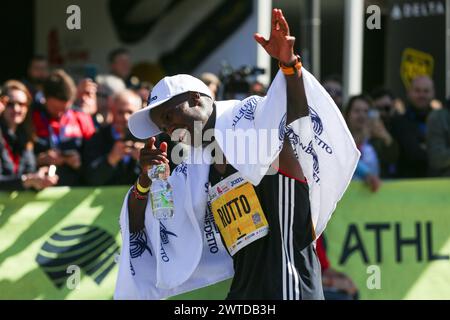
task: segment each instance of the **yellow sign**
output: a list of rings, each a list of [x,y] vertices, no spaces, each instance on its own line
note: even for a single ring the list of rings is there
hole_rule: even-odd
[[[210,188],[209,193],[213,215],[230,255],[233,255],[242,248],[254,241],[266,235],[269,229],[267,221],[253,186],[242,178],[238,173],[236,173],[221,181],[214,186]]]
[[[427,53],[411,48],[407,48],[403,51],[400,72],[401,77],[405,87],[407,89],[409,88],[413,79],[418,76],[425,75],[432,77],[434,69],[434,60],[433,56]]]

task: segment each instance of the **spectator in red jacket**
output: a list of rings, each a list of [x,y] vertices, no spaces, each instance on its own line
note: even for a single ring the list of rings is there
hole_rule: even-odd
[[[62,70],[54,70],[44,84],[44,93],[46,101],[44,106],[36,109],[33,113],[33,122],[36,131],[35,152],[37,156],[37,162],[38,166],[56,165],[59,178],[59,185],[67,185],[72,186],[81,184],[80,178],[81,154],[85,141],[91,138],[95,131],[94,125],[91,116],[85,113],[71,108],[75,99],[76,93],[76,87],[73,80],[67,73]]]

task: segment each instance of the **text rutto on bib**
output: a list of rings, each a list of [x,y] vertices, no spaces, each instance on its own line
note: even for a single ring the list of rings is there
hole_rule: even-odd
[[[215,185],[209,188],[209,195],[210,207],[217,225],[230,255],[233,255],[241,249],[254,241],[267,235],[269,231],[269,226],[253,185],[247,181],[237,172],[236,173],[219,182]]]

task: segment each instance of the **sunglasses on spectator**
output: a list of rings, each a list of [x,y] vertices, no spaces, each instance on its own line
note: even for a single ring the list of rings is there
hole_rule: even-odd
[[[9,101],[6,103],[6,107],[10,108],[14,108],[17,103],[20,107],[25,108],[23,107],[28,107],[28,104],[25,102]]]

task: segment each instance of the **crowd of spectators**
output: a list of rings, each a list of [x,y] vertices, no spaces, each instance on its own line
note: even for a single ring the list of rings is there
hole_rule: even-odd
[[[450,108],[448,100],[444,105],[436,99],[433,80],[429,76],[421,75],[414,78],[406,92],[406,98],[404,102],[390,90],[386,88],[376,88],[370,94],[363,94],[350,97],[346,103],[342,106],[342,85],[338,76],[332,76],[325,78],[322,84],[341,110],[357,146],[362,154],[353,179],[365,181],[370,189],[375,192],[379,189],[382,179],[394,179],[436,177],[450,176]]]
[[[82,78],[76,83],[74,78],[63,69],[51,69],[45,56],[36,54],[30,60],[26,76],[20,80],[7,80],[0,88],[0,190],[17,190],[32,189],[39,190],[51,186],[80,186],[131,185],[140,173],[138,162],[139,151],[145,143],[134,138],[128,130],[128,117],[139,108],[145,107],[153,86],[147,82],[141,82],[132,75],[132,62],[129,50],[120,47],[110,52],[107,58],[109,69],[108,73]],[[215,97],[220,94],[221,80],[215,74],[206,72],[198,76],[209,86]],[[265,95],[265,85],[255,81],[250,87],[249,94]],[[168,137],[160,134],[157,138],[157,144],[166,141],[171,149],[177,144]],[[176,164],[171,163],[172,170]]]
[[[99,75],[94,78],[84,78],[75,83],[71,76],[61,69],[50,70],[46,58],[40,55],[34,56],[30,61],[26,77],[20,81],[10,80],[3,84],[0,94],[0,190],[23,188],[41,189],[53,185],[94,185],[127,184],[138,175],[137,154],[143,143],[135,140],[127,130],[127,120],[130,114],[145,105],[152,89],[152,84],[138,81],[131,75],[132,63],[129,52],[121,47],[108,54],[109,73]],[[443,104],[435,99],[434,83],[430,77],[424,75],[414,78],[406,92],[406,98],[403,102],[388,88],[377,88],[370,93],[349,97],[348,101],[343,102],[341,81],[338,75],[330,75],[321,82],[341,111],[361,153],[354,179],[365,181],[372,191],[377,191],[384,179],[450,176],[450,112],[449,101]],[[214,73],[204,73],[199,76],[210,88],[214,95],[220,95],[221,81]],[[264,95],[267,87],[256,81],[249,84],[249,94]],[[167,141],[167,137],[159,137],[159,141]]]
[[[128,119],[131,114],[144,106],[151,90],[151,84],[143,83],[134,84],[131,78],[131,61],[129,52],[125,49],[116,49],[108,57],[110,72],[92,78],[84,78],[77,82],[63,69],[51,70],[45,57],[40,55],[34,56],[30,61],[26,77],[20,80],[8,80],[1,86],[0,97],[0,190],[18,190],[31,189],[40,190],[49,186],[112,185],[131,185],[139,175],[138,154],[144,144],[133,137],[128,130]]]
[[[380,87],[373,90],[370,94],[362,94],[349,97],[347,102],[343,104],[342,85],[339,76],[334,75],[324,78],[322,84],[341,111],[358,148],[361,154],[353,179],[364,181],[372,192],[378,192],[382,180],[433,177],[450,177],[450,100],[443,105],[435,97],[434,83],[430,77],[423,75],[415,77],[406,91],[406,98],[403,102],[389,89]],[[345,274],[334,270],[327,259],[324,236],[320,236],[317,242],[317,252],[322,268],[322,275],[325,299],[357,299],[358,291],[352,280]]]

